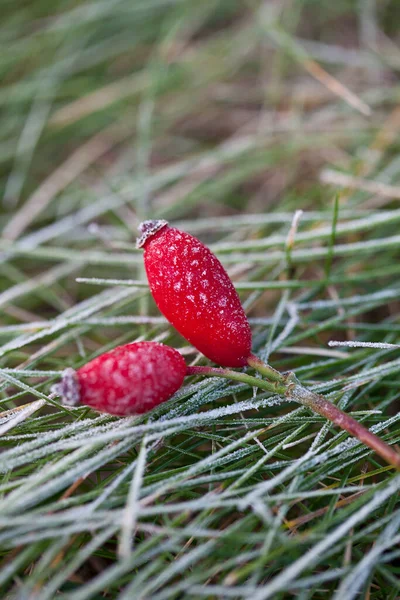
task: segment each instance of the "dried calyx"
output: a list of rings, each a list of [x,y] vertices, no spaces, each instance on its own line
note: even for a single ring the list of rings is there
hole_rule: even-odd
[[[80,385],[77,372],[71,368],[67,368],[62,373],[60,382],[51,386],[51,393],[55,396],[61,396],[63,400],[63,404],[72,407],[79,405],[80,401]]]
[[[165,220],[148,220],[141,222],[138,228],[141,234],[141,236],[137,239],[136,244],[136,248],[139,249],[143,247],[147,241],[149,239],[153,236],[164,227],[168,225],[168,222]]]

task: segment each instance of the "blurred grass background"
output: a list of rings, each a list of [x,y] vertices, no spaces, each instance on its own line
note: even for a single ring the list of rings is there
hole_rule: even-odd
[[[329,348],[328,340],[399,343],[400,100],[400,4],[395,0],[142,0],[6,2],[1,1],[0,256],[0,434],[2,438],[0,501],[0,592],[5,599],[90,599],[270,598],[395,600],[400,593],[398,476],[369,451],[306,410],[285,404],[282,399],[217,380],[190,380],[172,401],[140,419],[115,419],[80,408],[68,410],[47,397],[50,385],[66,365],[76,367],[117,344],[144,338],[162,340],[181,349],[189,363],[203,361],[163,320],[149,297],[140,254],[133,245],[138,223],[145,218],[167,218],[212,246],[231,273],[252,323],[255,350],[279,369],[293,369],[307,385],[326,394],[394,445],[400,438],[398,410],[400,361],[397,349]],[[304,211],[293,226],[296,210]]]

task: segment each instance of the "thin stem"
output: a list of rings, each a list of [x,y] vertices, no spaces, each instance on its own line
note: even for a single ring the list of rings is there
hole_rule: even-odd
[[[187,375],[201,375],[219,377],[244,383],[277,394],[284,396],[289,400],[294,401],[307,407],[324,417],[348,433],[373,450],[389,464],[400,470],[400,455],[386,443],[346,413],[320,395],[313,392],[302,386],[292,372],[284,375],[263,362],[252,354],[247,361],[249,365],[272,381],[270,382],[249,375],[242,372],[219,368],[196,366],[187,368]]]
[[[251,353],[247,360],[248,365],[272,381],[274,381],[283,384],[285,383],[285,377],[281,373],[264,362],[256,356]]]
[[[286,387],[282,385],[277,385],[277,383],[271,383],[244,373],[221,368],[216,368],[205,366],[195,366],[191,367],[187,367],[186,375],[201,375],[225,378],[225,379],[238,381],[279,395],[285,395]]]
[[[367,429],[349,415],[327,400],[322,396],[311,391],[301,385],[293,373],[289,373],[287,377],[287,382],[286,397],[303,405],[308,407],[317,413],[326,418],[339,427],[349,433],[361,442],[373,450],[387,462],[396,468],[400,470],[400,455],[380,438]]]

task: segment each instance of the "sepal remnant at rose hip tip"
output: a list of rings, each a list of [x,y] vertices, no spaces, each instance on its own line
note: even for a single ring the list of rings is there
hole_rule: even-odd
[[[146,243],[146,241],[154,235],[165,226],[167,226],[168,222],[164,220],[148,220],[141,222],[138,228],[141,234],[141,236],[137,239],[136,244],[136,248],[139,249],[143,247]]]
[[[138,243],[138,247],[144,247],[144,262],[151,292],[159,309],[180,334],[208,358],[220,365],[230,367],[244,366],[251,352],[251,330],[237,293],[226,271],[216,256],[199,240],[187,233],[171,227],[164,221],[146,221],[138,227],[143,234]]]
[[[56,395],[61,395],[63,403],[69,406],[86,405],[98,411],[118,416],[127,416],[145,413],[171,397],[182,385],[186,372],[186,364],[180,353],[174,349],[157,342],[138,342],[118,347],[94,359],[76,371],[72,369],[66,369],[63,373],[61,382],[52,387],[52,392]]]
[[[77,371],[71,368],[67,368],[62,373],[61,378],[61,382],[52,386],[51,391],[52,395],[62,397],[62,401],[64,405],[73,407],[79,405],[80,401],[80,385]]]

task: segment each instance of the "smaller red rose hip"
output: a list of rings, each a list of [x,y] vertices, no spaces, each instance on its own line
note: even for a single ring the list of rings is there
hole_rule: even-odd
[[[180,334],[208,358],[218,364],[227,367],[238,367],[246,365],[251,352],[252,337],[249,323],[232,282],[220,261],[203,243],[189,234],[169,226],[165,220],[144,221],[139,227],[142,235],[136,244],[138,248],[144,247],[144,262],[151,292],[159,309]]]
[[[98,411],[120,416],[127,416],[145,413],[171,397],[182,385],[186,372],[186,363],[178,351],[161,343],[151,342],[139,342],[121,346],[97,357],[76,371],[70,367],[63,372],[61,382],[52,387],[53,394],[61,396],[63,403],[70,406],[87,405]]]

